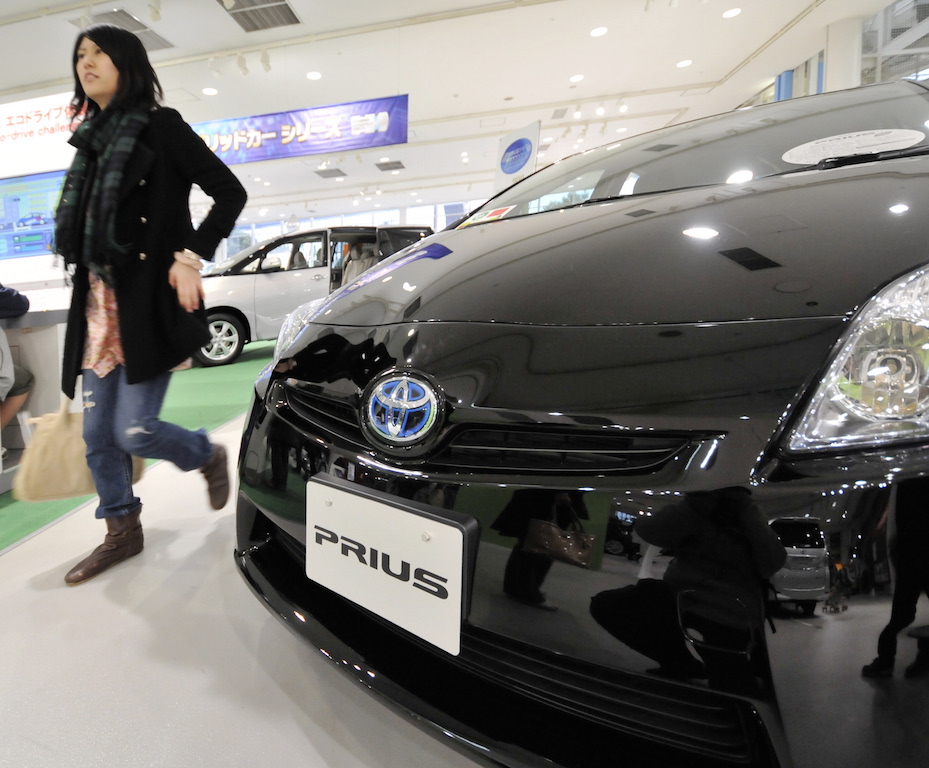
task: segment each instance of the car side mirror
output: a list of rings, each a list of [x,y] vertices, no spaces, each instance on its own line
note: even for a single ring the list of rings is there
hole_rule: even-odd
[[[262,262],[261,267],[261,271],[264,272],[280,271],[282,267],[281,259],[276,255],[272,255],[265,258]]]

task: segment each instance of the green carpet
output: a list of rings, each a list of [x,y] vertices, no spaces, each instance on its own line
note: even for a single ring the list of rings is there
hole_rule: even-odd
[[[273,354],[274,342],[259,342],[248,345],[234,364],[212,368],[193,368],[175,373],[172,377],[161,413],[162,419],[178,424],[188,429],[204,428],[209,432],[245,412],[250,402],[253,382],[262,368],[269,362]],[[16,501],[10,492],[0,494],[0,553],[94,497],[87,497],[52,502],[34,503]]]

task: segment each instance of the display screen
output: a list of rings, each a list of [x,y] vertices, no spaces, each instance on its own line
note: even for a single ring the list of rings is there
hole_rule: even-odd
[[[65,172],[55,171],[4,179],[0,179],[0,259],[15,258],[48,254],[52,252],[54,224],[54,214]]]

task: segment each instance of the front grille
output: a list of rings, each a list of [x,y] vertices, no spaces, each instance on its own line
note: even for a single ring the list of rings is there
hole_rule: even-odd
[[[649,432],[632,434],[618,425],[602,425],[587,427],[518,424],[503,426],[468,424],[460,411],[434,454],[416,462],[418,466],[437,471],[496,473],[640,473],[656,471],[673,459],[693,449],[706,435]],[[300,430],[337,442],[368,450],[372,447],[365,439],[359,422],[357,394],[340,399],[309,386],[275,385],[270,394],[271,403],[279,415]]]
[[[501,696],[491,692],[502,689],[516,698],[507,705],[532,720],[531,730],[546,731],[541,712],[570,733],[571,739],[584,740],[579,723],[594,730],[610,752],[621,734],[710,759],[710,763],[690,759],[689,765],[772,765],[776,763],[769,752],[768,741],[750,704],[708,691],[610,669],[549,652],[464,624],[460,656],[449,656],[369,612],[354,605],[302,576],[305,546],[274,525],[272,539],[292,560],[301,582],[314,592],[311,614],[372,664],[416,695],[428,699],[430,693],[418,687],[431,677],[443,682],[436,690],[454,692],[450,701],[431,701],[437,707],[460,705],[466,690],[479,698],[477,708],[488,707]],[[453,675],[463,675],[456,686],[451,684]],[[475,688],[474,677],[483,681],[482,688]],[[668,765],[656,754],[656,765]]]
[[[531,472],[580,472],[643,471],[654,470],[685,450],[689,444],[688,439],[677,437],[636,437],[580,432],[475,428],[464,428],[454,437],[446,448],[436,455],[431,463],[453,468],[485,471],[496,468],[504,471]]]

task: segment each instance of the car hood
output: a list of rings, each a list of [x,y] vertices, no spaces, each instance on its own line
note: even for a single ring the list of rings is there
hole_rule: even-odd
[[[919,200],[929,172],[929,158],[909,158],[822,171],[804,172],[737,185],[719,185],[625,199],[463,227],[434,235],[417,248],[399,253],[330,298],[314,316],[315,323],[370,326],[400,322],[459,321],[573,326],[695,323],[846,316],[892,278],[927,261],[929,221],[912,211],[893,213],[890,208]],[[698,227],[718,233],[704,240],[687,234]]]

